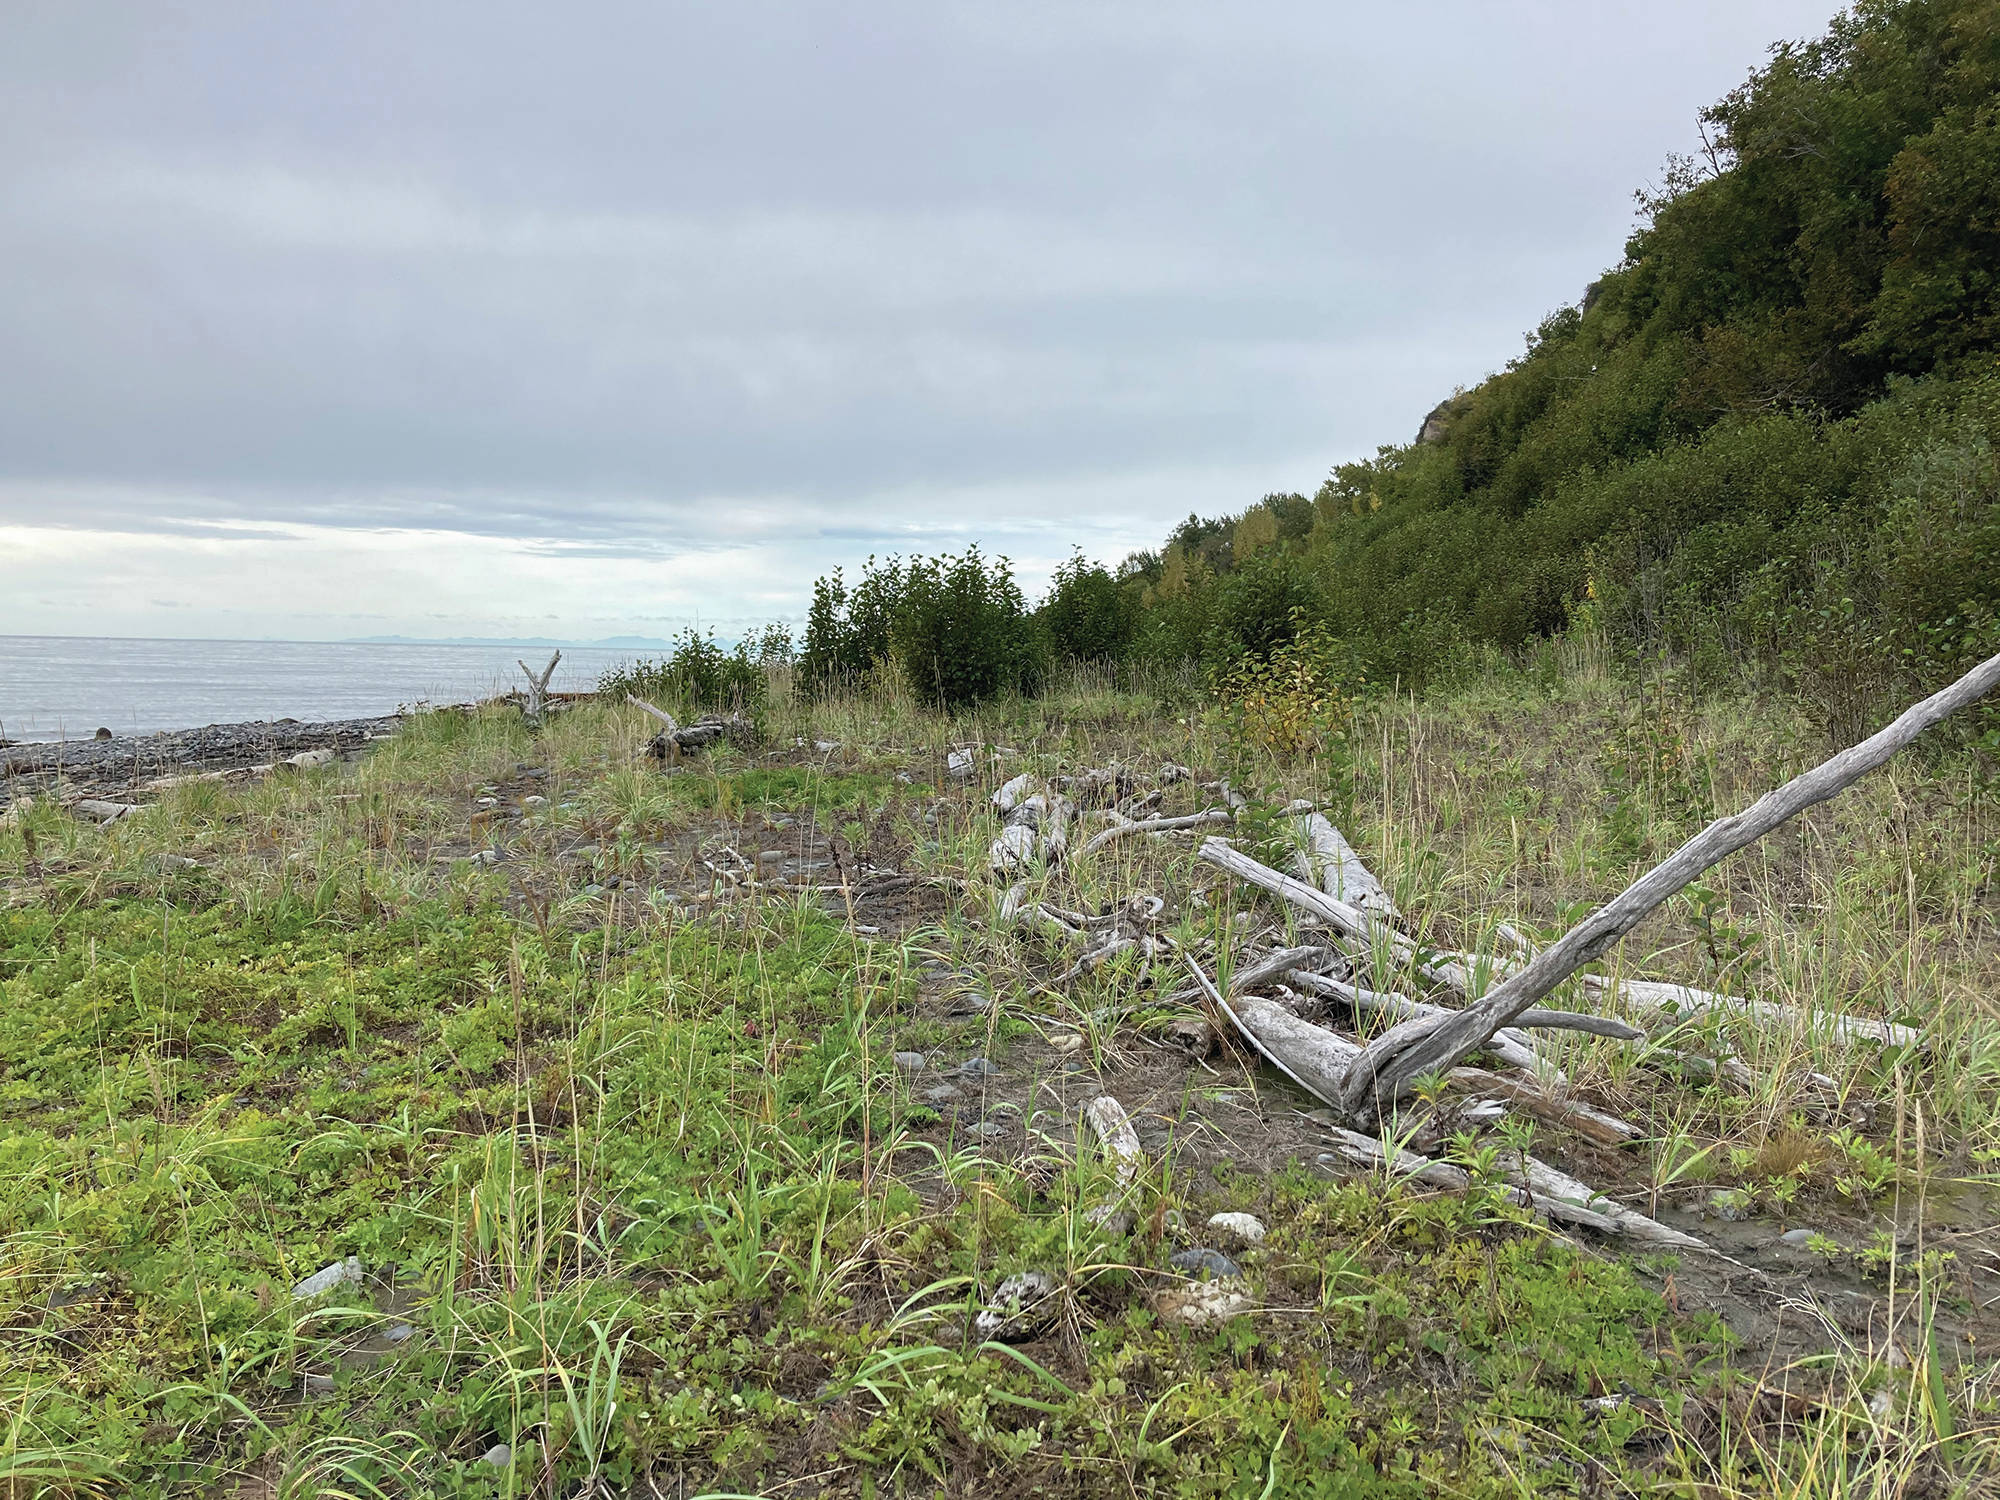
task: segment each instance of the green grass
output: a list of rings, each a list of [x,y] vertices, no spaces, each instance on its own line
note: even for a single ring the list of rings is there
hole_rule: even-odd
[[[1105,1168],[1039,1116],[1020,1155],[981,1152],[944,1129],[888,1064],[899,1047],[1006,1056],[1058,1019],[1077,1025],[1109,1078],[1174,1014],[1126,965],[1054,994],[1043,939],[993,928],[984,885],[899,935],[868,939],[800,896],[730,903],[693,918],[627,888],[584,899],[562,843],[688,826],[726,837],[774,814],[886,819],[919,867],[976,878],[990,832],[980,787],[938,794],[946,744],[1007,745],[1012,767],[1185,760],[1260,793],[1346,798],[1343,825],[1436,941],[1462,942],[1504,916],[1546,932],[1709,814],[1818,751],[1807,731],[1747,702],[1672,703],[1640,713],[1588,658],[1420,701],[1381,699],[1321,761],[1282,766],[1099,683],[949,723],[896,696],[772,708],[772,742],[836,738],[849,748],[788,763],[735,755],[672,773],[643,762],[639,715],[582,708],[533,737],[508,715],[426,715],[359,765],[236,787],[197,786],[103,831],[39,808],[0,847],[0,1494],[375,1495],[1028,1493],[1222,1495],[1649,1493],[1900,1494],[1943,1473],[1993,1473],[1991,1372],[1922,1317],[1963,1297],[1952,1261],[1888,1256],[1877,1269],[1903,1281],[1902,1357],[1866,1344],[1830,1352],[1810,1412],[1775,1422],[1750,1402],[1759,1374],[1714,1319],[1674,1311],[1660,1273],[1550,1236],[1487,1187],[1441,1196],[1259,1159],[1210,1174],[1154,1156],[1128,1237],[1089,1224]],[[1731,1185],[1861,1223],[1888,1198],[1985,1178],[1996,1135],[1992,813],[1960,766],[1913,764],[1823,814],[1796,845],[1753,852],[1626,946],[1633,972],[1756,986],[1759,994],[1929,1020],[1939,1044],[1925,1064],[1732,1025],[1728,1041],[1766,1080],[1747,1098],[1661,1080],[1606,1042],[1564,1044],[1571,1075],[1658,1131],[1629,1171],[1666,1195]],[[1247,1263],[1261,1310],[1210,1332],[1170,1326],[1152,1308],[1176,1215],[1196,1225],[1218,1208],[1251,1208],[1272,1232]],[[1126,839],[1059,883],[1072,906],[1200,884],[1186,846]],[[1018,1346],[981,1343],[969,1317],[1002,1276],[1045,1269],[1060,1287],[1048,1330]],[[540,767],[549,808],[496,837],[512,857],[490,870],[459,859],[475,794]],[[957,1020],[918,1002],[924,964],[964,968],[999,1005]],[[1804,1120],[1807,1067],[1884,1107],[1866,1126]],[[313,1305],[292,1302],[294,1281],[350,1255],[369,1277]],[[1178,914],[1192,942],[1233,899]]]

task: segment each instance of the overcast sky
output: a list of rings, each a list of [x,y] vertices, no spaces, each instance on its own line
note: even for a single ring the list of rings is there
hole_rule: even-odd
[[[1429,406],[1518,353],[1523,333],[1619,257],[1637,189],[1695,142],[1695,113],[1761,62],[1770,42],[1823,30],[1830,0],[1334,3],[672,4],[188,4],[13,0],[0,7],[0,632],[255,637],[651,634],[801,615],[814,574],[875,552],[955,550],[971,540],[1012,556],[1032,589],[1073,545],[1111,562],[1188,514],[1238,510],[1271,489],[1312,491],[1334,463],[1409,439]]]

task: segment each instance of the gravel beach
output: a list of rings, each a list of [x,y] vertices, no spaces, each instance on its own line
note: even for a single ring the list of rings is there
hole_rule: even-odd
[[[292,720],[213,725],[136,737],[22,743],[0,748],[0,807],[23,795],[43,795],[60,782],[66,791],[80,793],[133,792],[151,778],[174,774],[226,770],[269,763],[307,750],[353,750],[398,728],[402,717],[392,716],[312,722]]]

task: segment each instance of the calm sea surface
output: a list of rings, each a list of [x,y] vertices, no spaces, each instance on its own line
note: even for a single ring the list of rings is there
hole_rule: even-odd
[[[87,738],[102,725],[120,736],[224,723],[293,718],[305,721],[374,716],[420,701],[452,704],[520,685],[517,656],[539,669],[552,649],[418,644],[356,644],[0,636],[0,737],[18,740]],[[600,671],[648,652],[566,647],[550,687],[573,691],[592,687]]]

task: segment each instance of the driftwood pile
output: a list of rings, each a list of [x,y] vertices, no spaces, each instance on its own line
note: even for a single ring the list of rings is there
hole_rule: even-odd
[[[655,759],[677,761],[684,752],[709,748],[718,741],[746,747],[755,742],[755,727],[753,721],[739,714],[707,715],[684,727],[670,714],[647,701],[628,693],[626,702],[640,708],[661,722],[664,727],[648,742],[647,753]]]
[[[1432,952],[1405,929],[1394,900],[1336,827],[1307,803],[1286,810],[1298,846],[1294,874],[1273,869],[1217,836],[1203,839],[1199,859],[1279,899],[1312,941],[1239,951],[1226,982],[1218,986],[1191,952],[1178,953],[1192,984],[1175,993],[1208,1013],[1176,1025],[1175,1038],[1199,1054],[1223,1027],[1331,1110],[1336,1154],[1357,1165],[1450,1187],[1466,1184],[1464,1170],[1424,1155],[1442,1136],[1406,1110],[1420,1082],[1437,1079],[1459,1100],[1450,1118],[1458,1125],[1516,1110],[1567,1126],[1601,1147],[1620,1147],[1642,1138],[1641,1129],[1573,1096],[1562,1073],[1540,1048],[1536,1036],[1563,1029],[1643,1044],[1647,1032],[1618,1016],[1542,1007],[1539,1003],[1706,869],[1814,804],[1830,799],[1942,718],[2000,686],[1998,655],[1869,738],[1709,827],[1545,949],[1503,924],[1493,933],[1500,953]],[[1176,949],[1172,937],[1154,928],[1165,906],[1155,895],[1136,896],[1114,911],[1091,917],[1027,895],[1027,873],[1086,855],[1114,838],[1227,824],[1242,802],[1221,782],[1219,805],[1186,818],[1141,817],[1142,800],[1114,767],[1039,791],[1027,776],[1006,783],[993,798],[1006,823],[989,856],[995,876],[1011,880],[1000,915],[1082,945],[1083,953],[1055,981],[1065,984],[1122,952],[1138,949],[1148,964]],[[1579,987],[1595,1001],[1618,999],[1629,1014],[1674,1020],[1717,1013],[1804,1024],[1836,1042],[1922,1047],[1919,1029],[1841,1013],[1801,1015],[1781,1004],[1658,982],[1586,975]],[[1520,1199],[1548,1217],[1647,1245],[1708,1248],[1692,1238],[1618,1204],[1526,1153],[1514,1153],[1513,1177]],[[1744,1063],[1650,1047],[1644,1055],[1741,1082],[1751,1076]],[[1072,830],[1087,817],[1078,785],[1097,787],[1106,829],[1076,847]],[[1362,981],[1388,971],[1413,974],[1428,988],[1428,999],[1376,991]],[[1366,1044],[1324,1022],[1355,1022],[1374,1014],[1396,1023]],[[1482,1053],[1492,1068],[1466,1066]]]

